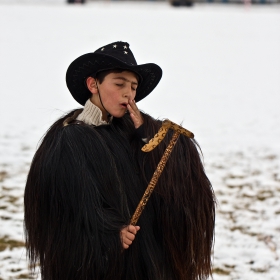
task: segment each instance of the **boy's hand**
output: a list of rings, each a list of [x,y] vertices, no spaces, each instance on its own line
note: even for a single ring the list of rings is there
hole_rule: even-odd
[[[143,123],[143,119],[141,114],[135,102],[135,100],[129,100],[129,105],[128,103],[127,108],[130,114],[130,116],[133,122],[136,129],[142,125]]]
[[[132,243],[135,238],[136,233],[137,233],[140,228],[139,226],[127,225],[129,226],[124,227],[120,232],[120,236],[122,245],[124,249],[128,249],[129,247]]]

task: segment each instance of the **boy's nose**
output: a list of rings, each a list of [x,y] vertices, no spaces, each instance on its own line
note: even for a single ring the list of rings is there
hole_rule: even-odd
[[[133,95],[133,90],[129,87],[125,89],[124,96],[128,98],[131,98]]]

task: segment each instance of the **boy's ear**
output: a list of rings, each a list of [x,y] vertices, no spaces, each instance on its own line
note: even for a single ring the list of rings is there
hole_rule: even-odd
[[[97,88],[97,83],[96,79],[92,77],[88,77],[86,80],[86,84],[90,92],[94,94],[98,93]]]

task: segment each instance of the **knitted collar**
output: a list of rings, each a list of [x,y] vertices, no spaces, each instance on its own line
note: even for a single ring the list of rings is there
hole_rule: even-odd
[[[84,108],[81,114],[80,113],[76,119],[76,120],[81,121],[89,125],[99,126],[100,125],[107,125],[111,123],[113,117],[111,115],[109,122],[102,120],[102,111],[94,104],[88,99],[85,104]]]

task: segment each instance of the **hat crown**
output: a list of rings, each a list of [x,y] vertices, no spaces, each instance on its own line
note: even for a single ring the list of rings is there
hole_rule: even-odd
[[[136,60],[132,52],[129,47],[129,43],[120,41],[116,42],[114,42],[104,46],[96,50],[94,53],[100,54],[106,56],[110,56],[121,61],[127,65],[134,66],[138,65],[137,64]]]

